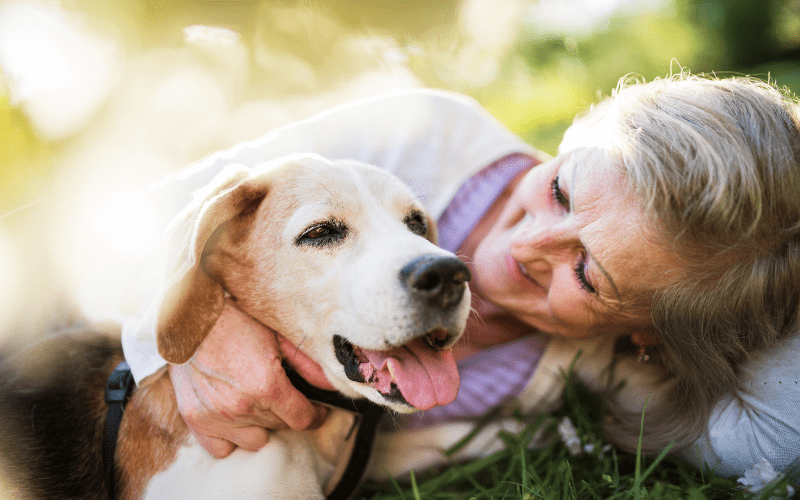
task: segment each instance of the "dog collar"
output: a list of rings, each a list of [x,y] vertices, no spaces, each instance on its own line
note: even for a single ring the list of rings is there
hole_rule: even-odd
[[[118,434],[125,406],[132,392],[136,385],[127,362],[123,360],[114,370],[109,377],[105,391],[105,400],[108,406],[106,415],[103,448],[104,466],[106,477],[106,486],[109,500],[113,500],[115,496],[115,452]]]
[[[354,446],[347,465],[338,483],[327,497],[328,500],[347,500],[356,490],[362,479],[372,453],[375,435],[380,418],[385,412],[384,408],[366,399],[351,399],[335,391],[322,390],[310,384],[294,371],[285,367],[287,375],[294,386],[310,400],[323,404],[336,407],[357,414],[360,421],[355,438]]]

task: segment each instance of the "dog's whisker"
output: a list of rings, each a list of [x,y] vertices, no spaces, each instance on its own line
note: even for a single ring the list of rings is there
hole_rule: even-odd
[[[473,264],[475,260],[471,258],[467,255],[456,253],[456,256],[466,264]]]
[[[305,341],[309,339],[309,335],[307,334],[305,334],[300,340],[297,344],[297,346],[296,346],[298,351]]]

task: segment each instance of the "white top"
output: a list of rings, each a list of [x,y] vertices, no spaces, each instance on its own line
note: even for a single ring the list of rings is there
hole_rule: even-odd
[[[167,215],[158,229],[162,231],[169,218],[186,205],[193,190],[206,184],[228,163],[254,165],[295,152],[313,152],[332,159],[348,158],[376,165],[393,173],[409,185],[435,218],[439,217],[460,186],[473,174],[498,159],[515,152],[537,155],[535,150],[507,130],[472,100],[455,94],[429,90],[408,90],[385,95],[334,108],[329,111],[275,131],[261,138],[213,155],[184,169],[149,191],[144,198],[148,210]],[[720,401],[709,422],[708,430],[692,449],[680,455],[695,465],[706,463],[720,475],[740,475],[763,457],[781,471],[800,453],[800,338],[795,337],[775,348],[756,355],[741,368],[741,391]],[[123,326],[123,347],[137,383],[167,364],[157,353],[154,323],[155,304],[149,304],[158,294],[155,288],[158,265],[149,260],[147,265],[131,267],[128,284],[131,292],[124,310],[135,312]],[[608,364],[611,354],[608,341],[573,342],[561,339],[550,343],[530,383],[519,397],[522,407],[546,411],[558,402],[561,386],[559,368],[569,368],[577,349],[584,349],[579,376],[590,384]],[[625,390],[629,403],[640,407],[654,379],[630,366],[632,376]],[[154,248],[150,255],[155,256],[160,252]]]
[[[707,430],[695,446],[682,452],[679,456],[696,465],[705,463],[718,474],[724,476],[742,475],[762,458],[766,459],[780,472],[800,456],[800,334],[772,348],[754,354],[751,360],[740,367],[740,389],[735,396],[726,397],[717,404],[712,414]]]

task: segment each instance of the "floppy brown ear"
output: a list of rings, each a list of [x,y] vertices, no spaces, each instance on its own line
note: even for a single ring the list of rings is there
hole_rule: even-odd
[[[266,179],[255,181],[249,168],[239,165],[230,165],[223,170],[209,185],[196,192],[193,200],[173,221],[168,231],[169,237],[165,285],[160,301],[157,319],[157,342],[159,353],[167,362],[180,364],[189,360],[221,314],[225,299],[225,291],[221,282],[206,273],[202,264],[203,255],[211,244],[209,240],[220,226],[245,211],[255,211],[268,192]]]

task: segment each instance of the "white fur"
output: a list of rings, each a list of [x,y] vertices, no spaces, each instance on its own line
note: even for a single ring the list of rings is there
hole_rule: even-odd
[[[275,499],[298,500],[323,499],[328,491],[324,491],[338,463],[344,459],[339,453],[354,436],[349,433],[355,419],[354,415],[344,411],[333,410],[323,426],[317,430],[300,432],[286,430],[273,432],[267,445],[255,453],[238,448],[225,459],[216,459],[206,452],[193,437],[189,437],[187,444],[179,449],[176,460],[167,469],[154,476],[147,485],[143,500],[159,500],[183,498],[197,500],[216,500],[228,498],[240,500]]]

